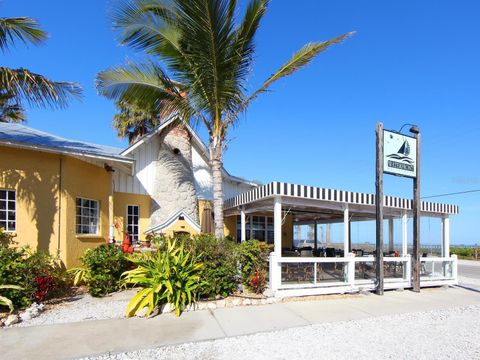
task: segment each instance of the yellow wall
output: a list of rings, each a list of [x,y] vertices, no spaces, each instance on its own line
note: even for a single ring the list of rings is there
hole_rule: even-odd
[[[117,226],[114,233],[116,241],[122,241],[126,227],[127,205],[135,205],[139,206],[139,237],[140,241],[146,241],[144,233],[148,228],[150,223],[151,197],[147,195],[141,195],[118,192],[115,192],[113,197],[114,205],[114,222]]]
[[[16,240],[21,246],[28,245],[35,250],[45,250],[55,255],[60,247],[60,256],[65,255],[59,234],[59,214],[58,210],[60,206],[59,197],[60,193],[59,187],[60,155],[24,150],[0,146],[0,189],[16,190]]]
[[[95,247],[107,241],[109,234],[108,209],[108,198],[111,187],[111,173],[107,172],[104,168],[70,157],[65,157],[63,164],[63,187],[66,191],[66,209],[65,234],[67,254],[65,263],[67,267],[77,266],[80,263],[79,258],[87,248]],[[76,198],[78,197],[95,200],[99,201],[99,230],[97,235],[77,235],[75,226],[76,224]]]

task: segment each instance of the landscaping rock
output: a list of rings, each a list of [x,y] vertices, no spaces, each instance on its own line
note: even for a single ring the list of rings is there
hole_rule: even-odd
[[[208,309],[213,310],[217,308],[216,304],[213,302],[209,302],[207,306]]]
[[[226,301],[224,300],[217,300],[216,303],[217,308],[224,308],[226,305]]]
[[[243,301],[243,305],[247,306],[250,305],[252,304],[250,303],[252,303],[250,299],[246,298],[248,299],[244,299]]]
[[[276,298],[272,297],[268,298],[266,300],[267,305],[268,304],[272,304],[276,303]]]
[[[268,288],[263,292],[263,295],[266,297],[274,297],[274,293],[273,290],[272,290]]]
[[[237,298],[234,298],[231,303],[232,303],[233,306],[237,306],[241,305],[242,302],[241,299]]]
[[[170,304],[166,304],[162,306],[162,308],[161,312],[164,313],[171,313],[173,310],[171,305]]]
[[[21,317],[22,321],[27,321],[32,319],[38,317],[43,310],[45,305],[41,304],[33,303],[21,314],[20,315],[20,319]]]
[[[15,324],[19,322],[20,320],[18,316],[16,315],[9,315],[5,321],[4,324],[6,326],[10,326]]]
[[[199,302],[197,305],[197,310],[203,310],[207,309],[207,303],[205,302]]]

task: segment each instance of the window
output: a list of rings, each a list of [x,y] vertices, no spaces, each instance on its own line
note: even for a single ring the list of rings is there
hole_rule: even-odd
[[[272,217],[260,216],[246,216],[246,239],[254,239],[262,241],[266,241],[270,244],[273,244],[274,240],[274,226]],[[241,239],[241,219],[239,215],[237,218],[237,240]]]
[[[132,242],[138,242],[139,238],[139,206],[137,205],[128,205],[127,208],[127,230],[130,235]]]
[[[76,198],[76,234],[98,234],[99,216],[99,202],[95,200],[91,200],[82,198]]]
[[[0,190],[0,228],[2,228],[6,231],[16,231],[16,199],[14,190]]]

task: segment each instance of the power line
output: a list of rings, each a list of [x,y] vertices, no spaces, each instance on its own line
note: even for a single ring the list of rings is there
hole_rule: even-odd
[[[449,193],[435,195],[422,197],[422,199],[434,198],[439,197],[450,196],[464,194],[478,192],[480,192],[480,189],[475,189],[477,190],[471,190],[459,192]]]

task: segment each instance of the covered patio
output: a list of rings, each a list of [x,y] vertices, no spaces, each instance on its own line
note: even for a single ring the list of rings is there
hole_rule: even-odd
[[[268,220],[265,216],[265,235],[262,240],[268,241],[268,235],[273,235],[274,250],[270,255],[269,280],[270,288],[279,296],[288,296],[356,292],[363,289],[372,291],[376,285],[376,264],[375,251],[366,247],[356,249],[352,248],[351,232],[351,223],[375,220],[375,196],[371,194],[337,190],[279,182],[273,182],[224,201],[225,217],[235,216],[239,218],[239,227],[238,236],[241,241],[258,237],[254,226],[251,222],[255,215],[273,215],[273,220]],[[385,196],[384,219],[388,224],[388,245],[383,262],[385,276],[384,289],[411,288],[411,257],[408,251],[408,218],[412,216],[412,200],[397,197]],[[421,258],[421,287],[457,284],[457,259],[455,255],[450,256],[450,224],[449,217],[458,213],[458,207],[454,205],[426,202],[421,202],[421,216],[441,219],[441,244],[438,256],[430,257],[425,254]],[[317,224],[341,224],[343,228],[343,245],[335,247],[318,241]],[[314,241],[301,247],[294,247],[291,227],[295,224],[315,224]],[[401,222],[401,248],[394,250],[394,219]],[[375,237],[370,242],[375,243]]]

